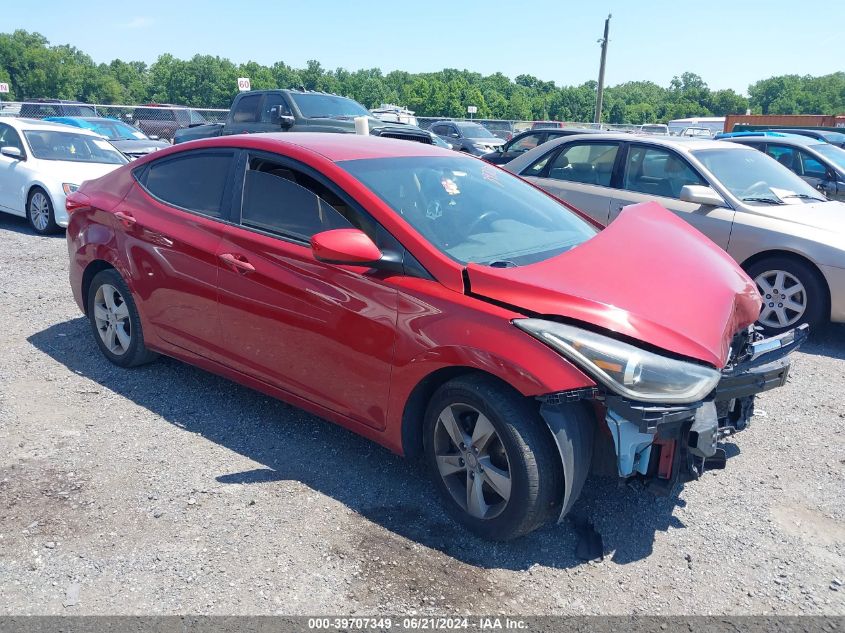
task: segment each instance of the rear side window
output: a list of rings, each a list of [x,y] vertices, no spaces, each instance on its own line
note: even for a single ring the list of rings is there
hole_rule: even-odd
[[[221,219],[224,215],[223,197],[229,180],[233,157],[231,152],[191,153],[150,163],[142,179],[142,186],[153,196],[170,205]]]
[[[349,213],[342,201],[329,190],[307,175],[274,162],[258,158],[253,158],[245,175],[241,216],[241,222],[243,226],[291,237],[305,241],[315,234],[323,231],[340,228],[352,228],[352,224],[343,215]]]
[[[705,181],[698,175],[686,161],[672,152],[662,149],[639,146],[632,146],[629,150],[625,169],[624,184],[624,189],[631,191],[678,199],[684,185],[708,185]]]
[[[232,119],[234,123],[251,123],[258,122],[259,118],[259,109],[262,96],[259,94],[254,94],[245,96],[239,99],[232,114]]]

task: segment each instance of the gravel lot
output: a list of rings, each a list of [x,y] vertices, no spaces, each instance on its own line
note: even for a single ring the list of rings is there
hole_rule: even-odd
[[[830,327],[798,353],[788,386],[761,396],[753,426],[728,445],[728,469],[709,473],[674,497],[660,499],[603,481],[590,483],[578,508],[590,516],[604,539],[604,562],[584,564],[575,557],[576,534],[571,524],[549,527],[510,545],[479,542],[451,523],[431,494],[420,467],[313,416],[168,358],[133,371],[115,368],[100,355],[68,289],[65,237],[36,237],[21,220],[0,215],[0,614],[393,614],[453,612],[535,614],[845,614],[845,326]]]

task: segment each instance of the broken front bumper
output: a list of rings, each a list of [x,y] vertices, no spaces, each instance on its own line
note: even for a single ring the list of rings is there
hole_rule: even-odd
[[[807,339],[807,325],[779,336],[763,339],[751,329],[735,339],[730,361],[723,371],[721,380],[707,398],[695,403],[680,405],[656,405],[633,401],[595,388],[547,396],[542,399],[541,413],[555,436],[563,462],[567,484],[561,517],[567,512],[577,497],[590,466],[578,468],[578,463],[591,462],[583,457],[592,453],[592,469],[609,474],[614,471],[622,479],[638,478],[656,493],[667,493],[678,483],[698,478],[707,468],[723,468],[725,461],[725,451],[718,448],[718,441],[747,427],[754,412],[754,396],[786,384],[791,363],[789,355]],[[574,420],[566,404],[578,400],[591,400],[606,422],[593,441],[583,429],[583,423]],[[600,450],[602,446],[612,446],[613,452]],[[601,442],[602,435],[611,441]]]

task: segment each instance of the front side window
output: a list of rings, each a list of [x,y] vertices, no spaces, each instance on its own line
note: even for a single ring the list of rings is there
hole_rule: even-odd
[[[251,159],[245,176],[241,214],[241,225],[248,227],[292,237],[306,242],[314,234],[328,230],[342,228],[353,228],[351,224],[338,209],[346,210],[343,202],[328,189],[306,174],[271,161],[256,157]]]
[[[398,215],[441,252],[461,263],[473,262],[497,266],[525,265],[541,261],[565,252],[591,238],[597,231],[564,205],[513,175],[477,160],[459,156],[385,158],[342,161],[337,163],[377,195]]]
[[[232,114],[232,119],[234,123],[254,123],[259,121],[259,109],[262,96],[259,94],[245,95],[238,101]]]
[[[0,124],[0,147],[14,147],[18,149],[23,153],[25,151],[19,135],[15,129],[8,125],[4,124]]]
[[[125,164],[129,160],[111,145],[108,141],[92,135],[72,132],[62,132],[50,130],[25,130],[24,135],[33,155],[38,159],[90,163]]]
[[[555,157],[549,169],[549,178],[559,180],[606,186],[610,186],[613,168],[619,147],[618,143],[576,143],[566,147]]]
[[[149,164],[143,184],[144,188],[155,197],[170,205],[217,218],[223,218],[223,197],[229,178],[233,156],[232,152],[199,153],[189,152],[176,157],[155,161]]]
[[[623,188],[629,191],[638,192],[658,196],[678,199],[682,188],[687,185],[707,185],[706,181],[701,178],[684,159],[670,151],[660,148],[633,146],[629,149],[626,162]]]
[[[270,93],[265,96],[264,104],[262,109],[261,118],[261,123],[272,123],[276,121],[273,115],[274,111],[277,116],[290,116],[291,112],[283,96],[278,93]]]

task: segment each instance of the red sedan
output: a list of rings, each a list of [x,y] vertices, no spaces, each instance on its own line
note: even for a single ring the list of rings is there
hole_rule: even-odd
[[[788,354],[805,336],[803,329],[763,341],[751,326],[761,309],[756,286],[728,255],[684,222],[652,203],[628,209],[604,231],[575,211],[515,176],[474,158],[422,144],[350,135],[288,133],[217,138],[176,146],[142,158],[80,188],[67,202],[71,287],[103,354],[118,366],[133,367],[165,353],[319,414],[406,456],[423,455],[450,513],[468,528],[490,539],[512,539],[569,512],[592,466],[664,491],[723,461],[717,441],[749,423],[755,393],[784,384],[789,366]]]

